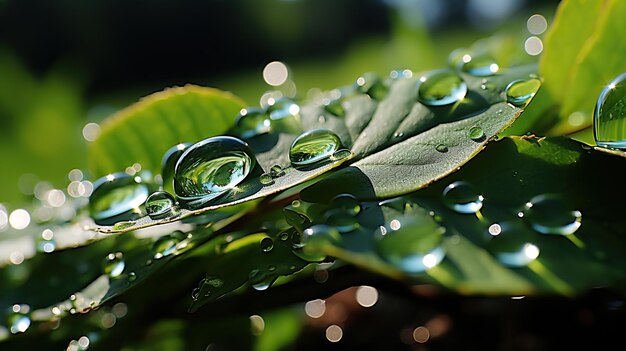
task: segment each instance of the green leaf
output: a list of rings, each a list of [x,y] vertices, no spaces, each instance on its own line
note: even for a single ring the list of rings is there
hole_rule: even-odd
[[[597,286],[626,292],[626,259],[622,254],[626,247],[625,234],[626,222],[624,218],[626,189],[611,181],[604,175],[626,172],[626,164],[621,157],[597,151],[585,145],[565,138],[541,139],[530,137],[505,138],[492,144],[459,171],[432,185],[413,194],[380,202],[367,202],[362,204],[362,210],[355,219],[358,223],[356,230],[344,233],[338,244],[329,242],[317,248],[341,260],[396,279],[407,279],[434,284],[464,294],[515,295],[548,293],[566,295],[582,294]],[[388,260],[389,251],[397,255],[418,244],[423,237],[418,230],[405,231],[397,241],[386,241],[387,248],[381,249],[381,238],[399,233],[417,219],[421,218],[430,210],[434,218],[447,232],[442,236],[440,248],[446,253],[441,263],[422,272],[408,271],[394,259]],[[541,195],[555,196],[563,201],[567,211],[576,210],[582,214],[581,226],[570,235],[541,234],[534,229],[532,217],[528,218],[519,215],[532,198]],[[501,224],[502,230],[516,229],[514,238],[535,246],[538,257],[525,265],[513,266],[497,258],[498,238],[489,232],[492,224]],[[472,183],[484,198],[482,209],[474,215],[459,213],[447,206],[441,194],[448,184],[460,180]],[[324,222],[324,216],[313,218],[313,223]]]
[[[98,138],[89,145],[88,153],[90,174],[96,178],[110,173],[122,171],[136,163],[156,174],[161,172],[161,157],[172,146],[182,142],[195,142],[207,137],[225,133],[232,124],[237,113],[245,106],[244,102],[232,94],[216,89],[191,85],[186,85],[182,87],[174,87],[148,96],[105,120],[101,127],[101,132]]]
[[[626,14],[626,3],[618,0],[590,1],[574,0],[560,2],[554,22],[546,34],[544,50],[541,58],[539,70],[546,83],[541,96],[537,97],[541,102],[543,114],[534,113],[532,119],[536,122],[531,130],[553,134],[567,134],[584,128],[592,124],[592,114],[597,98],[603,87],[624,71],[623,58],[626,53],[626,46],[621,39],[626,33],[626,29],[623,25],[623,19]],[[555,109],[556,107],[559,118],[548,118]]]

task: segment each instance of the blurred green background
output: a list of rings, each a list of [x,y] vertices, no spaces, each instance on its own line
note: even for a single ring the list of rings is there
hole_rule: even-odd
[[[45,180],[58,189],[67,186],[68,170],[85,168],[89,129],[112,113],[151,93],[170,87],[189,83],[231,91],[252,105],[258,105],[260,96],[266,91],[278,89],[304,98],[313,87],[325,90],[352,83],[360,74],[369,71],[387,76],[392,69],[405,68],[417,71],[444,66],[449,52],[458,47],[467,47],[477,40],[498,33],[508,33],[524,37],[530,36],[526,21],[533,13],[540,13],[549,19],[559,1],[503,0],[299,0],[169,1],[165,0],[137,1],[109,0],[0,0],[0,160],[0,202],[12,208],[31,200],[34,185]],[[284,62],[289,69],[288,81],[277,87],[269,85],[263,78],[264,66],[273,61]]]

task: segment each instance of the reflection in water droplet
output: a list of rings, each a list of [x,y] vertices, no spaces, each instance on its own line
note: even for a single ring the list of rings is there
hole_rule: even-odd
[[[532,78],[525,80],[516,80],[510,83],[506,88],[506,93],[507,101],[513,105],[522,107],[527,105],[534,96],[539,89],[542,83],[539,79]]]
[[[525,206],[523,213],[523,218],[538,232],[544,234],[548,234],[567,235],[572,234],[580,228],[582,221],[582,215],[580,211],[572,209],[561,197],[551,194],[539,195],[531,199]]]
[[[269,252],[273,249],[274,245],[274,240],[269,237],[265,237],[261,240],[260,244],[261,250],[264,252]]]
[[[290,238],[290,234],[286,232],[284,232],[280,234],[280,240],[282,241],[286,241]]]
[[[430,106],[439,106],[451,104],[463,99],[467,93],[467,86],[461,77],[454,72],[449,70],[435,70],[420,78],[418,94],[418,99],[424,104]]]
[[[527,231],[520,223],[504,222],[491,225],[488,230],[489,241],[486,246],[488,251],[498,260],[503,264],[510,267],[521,267],[527,265],[538,257],[540,252],[539,248],[531,242],[531,237]]]
[[[441,226],[422,208],[411,208],[406,214],[392,220],[385,226],[375,232],[377,253],[384,259],[406,273],[415,274],[422,272],[437,265],[443,260],[445,253],[442,245],[445,228]]]
[[[338,231],[334,228],[330,226],[322,224],[318,224],[306,229],[298,238],[295,238],[293,245],[293,253],[302,259],[309,262],[319,262],[325,260],[326,256],[322,249],[326,246],[335,244],[341,240],[341,237]]]
[[[285,175],[285,171],[283,170],[281,166],[277,165],[273,165],[270,169],[270,173],[271,177],[276,178]]]
[[[123,259],[123,255],[120,251],[115,253],[110,253],[106,256],[104,264],[104,273],[108,275],[111,278],[116,278],[120,276],[123,272],[125,268],[125,262]]]
[[[484,132],[482,128],[477,126],[474,126],[469,129],[467,134],[469,138],[475,141],[481,141],[483,140],[485,136]]]
[[[604,88],[600,94],[596,103],[594,111],[594,136],[597,146],[622,149],[626,148],[626,72],[620,75]]]
[[[224,136],[219,136],[206,139],[195,144],[186,150],[176,164],[174,180],[174,188],[176,195],[183,203],[191,208],[198,208],[234,188],[245,179],[256,164],[256,160],[252,151],[246,143],[236,138]]]
[[[361,210],[360,202],[351,194],[339,194],[330,201],[328,208],[325,213],[326,224],[327,224],[337,229],[338,231],[343,233],[353,231],[359,227],[359,222],[355,217]]]
[[[291,146],[289,154],[290,160],[293,166],[298,167],[311,167],[329,160],[333,153],[339,149],[341,145],[341,141],[338,136],[329,130],[323,129],[315,129],[302,134],[295,139]]]
[[[248,107],[240,111],[236,118],[234,126],[235,132],[241,139],[248,139],[258,135],[269,133],[271,129],[271,123],[269,115],[262,109],[253,107]]]
[[[452,51],[451,51],[447,58],[448,66],[453,69],[457,69],[458,68],[462,65],[463,59],[465,57],[469,57],[468,53],[469,53],[468,49],[464,48],[458,48]]]
[[[388,91],[386,87],[381,79],[377,74],[369,72],[358,78],[356,82],[356,90],[361,93],[369,95],[373,99],[377,100],[381,100],[387,95]]]
[[[275,182],[271,175],[267,173],[263,173],[259,178],[260,183],[265,186],[274,184]]]
[[[174,234],[168,234],[170,235],[165,235],[159,238],[155,241],[153,245],[154,259],[160,259],[164,257],[169,256],[176,252],[177,246],[181,240],[180,235]]]
[[[163,191],[158,191],[153,193],[146,199],[145,206],[147,214],[153,219],[159,219],[171,216],[175,205],[175,200],[173,196],[167,192]]]
[[[500,68],[493,58],[487,55],[477,55],[479,56],[463,55],[461,62],[461,70],[466,73],[471,75],[478,76],[490,76],[496,74]]]
[[[448,151],[448,147],[446,145],[442,144],[437,144],[435,148],[438,152],[444,153]]]
[[[89,199],[90,213],[96,224],[103,225],[111,225],[119,221],[133,220],[142,216],[143,212],[143,206],[150,192],[148,185],[138,176],[133,177],[125,173],[121,173],[110,174],[97,180],[94,184],[94,189]]]
[[[455,181],[447,186],[443,191],[443,203],[451,209],[457,212],[465,214],[472,214],[477,212],[482,208],[484,199],[483,197],[474,186],[467,182],[463,181]]]
[[[331,155],[330,159],[333,161],[337,161],[348,157],[352,154],[350,150],[346,149],[341,149],[336,151]]]

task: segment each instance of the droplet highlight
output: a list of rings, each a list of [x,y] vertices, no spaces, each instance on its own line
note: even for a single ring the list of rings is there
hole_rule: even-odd
[[[124,271],[125,267],[125,263],[122,252],[118,252],[114,253],[109,253],[105,258],[104,265],[103,269],[105,274],[107,274],[111,278],[117,278],[121,276]]]

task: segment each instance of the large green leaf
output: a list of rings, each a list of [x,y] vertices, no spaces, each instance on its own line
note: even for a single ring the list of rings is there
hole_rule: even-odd
[[[161,173],[161,160],[166,150],[180,142],[195,142],[210,136],[225,133],[232,124],[239,110],[245,106],[244,102],[232,94],[216,89],[191,85],[167,89],[149,96],[106,119],[102,125],[99,137],[89,145],[88,153],[90,174],[95,178],[111,173],[122,171],[136,163],[140,164],[142,168],[157,173]]]
[[[626,247],[626,229],[624,217],[626,189],[603,175],[618,174],[626,170],[626,164],[622,157],[592,149],[585,145],[565,138],[543,139],[532,137],[504,138],[492,144],[459,171],[428,187],[413,194],[380,202],[361,203],[362,211],[353,220],[355,230],[344,233],[339,241],[324,242],[316,247],[329,255],[393,278],[410,277],[420,282],[428,282],[466,294],[530,294],[545,293],[571,295],[586,293],[590,289],[599,286],[623,292],[626,288],[626,260],[622,254]],[[391,237],[404,226],[409,226],[410,231],[391,244],[392,253],[399,254],[416,245],[426,234],[410,226],[413,221],[422,219],[428,211],[446,231],[441,244],[445,257],[441,263],[423,272],[407,272],[402,265],[386,258],[390,248],[381,249],[381,229]],[[553,216],[558,216],[570,211],[579,211],[582,215],[579,228],[569,235],[541,234],[535,230],[532,216],[520,217],[527,203],[536,196],[554,196],[565,208],[553,207]],[[497,229],[514,229],[514,242],[531,244],[536,259],[524,264],[513,266],[497,259],[497,237],[488,231],[494,223],[502,226]],[[460,180],[471,183],[484,198],[482,209],[475,214],[459,213],[447,205],[442,193],[447,185]],[[313,214],[313,223],[326,223],[328,216]]]

